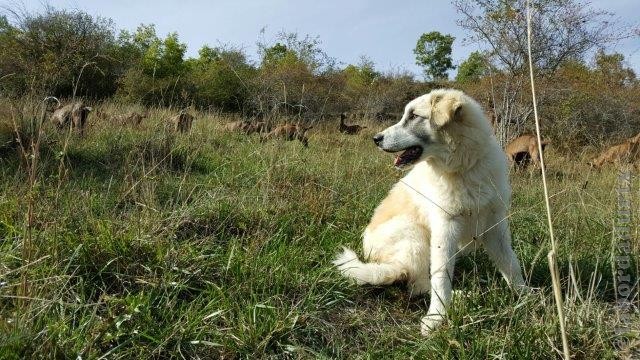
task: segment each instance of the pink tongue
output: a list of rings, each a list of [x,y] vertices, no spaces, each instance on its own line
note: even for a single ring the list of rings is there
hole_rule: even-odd
[[[397,166],[401,161],[401,154],[400,154],[396,155],[396,156],[394,160],[394,166]]]

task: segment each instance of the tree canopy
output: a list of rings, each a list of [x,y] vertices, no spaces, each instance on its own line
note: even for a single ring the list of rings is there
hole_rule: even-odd
[[[444,80],[448,79],[448,71],[455,68],[452,61],[452,46],[455,38],[450,35],[444,35],[437,31],[422,34],[418,40],[414,52],[416,59],[416,64],[422,67],[424,74],[427,79],[438,80]]]

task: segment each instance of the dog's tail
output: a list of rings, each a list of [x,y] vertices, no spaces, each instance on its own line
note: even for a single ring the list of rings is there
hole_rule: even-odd
[[[387,285],[401,279],[406,275],[404,270],[393,264],[377,263],[362,263],[355,252],[347,248],[343,248],[343,252],[337,256],[333,263],[345,276],[355,280],[359,284],[383,285]]]

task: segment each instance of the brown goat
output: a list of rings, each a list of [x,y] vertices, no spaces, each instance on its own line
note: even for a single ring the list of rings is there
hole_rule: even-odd
[[[263,134],[269,132],[270,130],[268,126],[265,122],[259,121],[261,122],[252,123],[247,120],[240,120],[225,124],[225,129],[229,131],[234,131],[243,132],[249,135],[255,133]]]
[[[511,162],[519,166],[527,167],[530,161],[533,160],[534,164],[539,167],[540,165],[540,157],[537,139],[535,135],[531,134],[526,134],[518,137],[512,141],[506,146],[505,151]],[[541,144],[543,151],[550,142],[549,140],[543,140]]]
[[[123,125],[129,125],[138,126],[141,124],[142,120],[148,117],[149,115],[148,111],[143,112],[145,113],[131,112],[133,113],[119,115],[114,117],[114,120]]]
[[[98,109],[95,110],[94,117],[101,120],[111,120],[112,116],[102,110],[98,108]]]
[[[89,114],[93,109],[80,101],[79,102],[71,103],[64,106],[60,106],[55,109],[51,117],[51,121],[60,129],[65,127],[69,127],[77,129],[81,135],[84,135],[84,130],[86,126],[86,122]]]
[[[609,147],[598,156],[589,162],[589,165],[595,168],[599,168],[608,163],[626,163],[635,162],[640,152],[640,133],[632,138],[627,139],[623,142]]]
[[[338,129],[340,133],[354,135],[359,133],[362,130],[366,128],[366,126],[356,125],[358,124],[350,125],[345,124],[344,120],[346,119],[346,114],[342,113],[341,115],[340,113],[340,124]]]
[[[308,147],[308,138],[306,134],[313,126],[305,127],[301,125],[289,124],[284,124],[278,126],[271,131],[261,137],[261,141],[263,141],[274,138],[282,138],[287,141],[298,140],[305,146],[303,147]]]
[[[272,130],[271,129],[266,122],[262,121],[261,121],[251,124],[248,134],[255,133],[263,134],[267,133]]]
[[[235,121],[225,124],[225,129],[229,131],[236,131],[248,133],[251,127],[251,123],[249,121],[245,120],[237,120],[239,121]]]
[[[184,111],[170,119],[175,131],[183,133],[191,131],[192,124],[194,120],[194,116]]]

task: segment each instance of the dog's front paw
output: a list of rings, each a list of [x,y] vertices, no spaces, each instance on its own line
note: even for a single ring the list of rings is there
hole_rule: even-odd
[[[437,314],[429,314],[422,318],[421,323],[421,332],[422,336],[427,336],[434,330],[442,323],[444,319],[444,315],[435,313]]]

